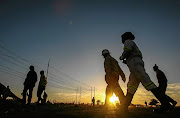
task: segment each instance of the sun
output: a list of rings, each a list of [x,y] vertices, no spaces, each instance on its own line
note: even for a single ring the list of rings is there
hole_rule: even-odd
[[[110,102],[114,104],[115,106],[116,102],[118,102],[119,98],[118,100],[118,96],[117,98],[116,96],[113,92],[113,96],[110,98]]]

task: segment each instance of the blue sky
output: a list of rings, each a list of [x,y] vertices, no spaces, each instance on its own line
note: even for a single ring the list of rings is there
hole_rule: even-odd
[[[84,86],[73,81],[73,79],[89,85],[83,88],[96,87],[100,93],[99,97],[104,95],[106,84],[104,80],[104,70],[103,66],[104,60],[101,55],[101,51],[106,48],[110,50],[112,56],[118,60],[119,64],[126,74],[127,79],[129,75],[129,71],[126,65],[122,64],[119,58],[123,50],[123,45],[121,42],[121,36],[125,31],[130,31],[136,36],[135,41],[142,52],[144,57],[145,67],[147,72],[153,81],[157,84],[155,74],[152,69],[153,65],[156,63],[162,71],[164,71],[168,79],[168,84],[176,84],[180,83],[179,77],[180,57],[180,53],[178,52],[180,49],[180,14],[180,2],[177,0],[138,0],[134,1],[128,0],[125,1],[121,0],[69,0],[50,0],[42,1],[38,0],[18,1],[9,0],[11,1],[2,0],[0,4],[0,44],[22,57],[32,61],[39,76],[39,71],[42,69],[47,70],[47,63],[50,58],[50,65],[62,72],[71,77],[72,79],[66,77],[59,73],[57,74],[51,67],[48,72],[62,78],[67,82],[65,86],[69,86],[68,82],[70,82],[76,86]],[[24,73],[22,79],[15,77],[16,81],[15,82],[12,76],[2,71],[0,80],[2,84],[9,85],[15,89],[17,94],[19,95],[23,88],[22,84],[28,71],[29,63],[23,62],[27,65],[26,69],[20,67],[9,63],[1,58],[0,64]],[[58,93],[63,93],[47,86],[47,91],[54,96]],[[127,82],[124,84],[120,79],[120,83],[125,92]],[[2,49],[0,51],[10,55],[12,55]],[[57,83],[51,82],[52,86],[56,86]],[[36,99],[36,89],[34,92],[34,99]],[[36,68],[36,65],[42,68]],[[89,95],[84,94],[84,96],[91,96]],[[7,59],[3,55],[0,56]],[[51,97],[51,99],[55,99],[55,97]],[[144,89],[142,86],[139,87]]]

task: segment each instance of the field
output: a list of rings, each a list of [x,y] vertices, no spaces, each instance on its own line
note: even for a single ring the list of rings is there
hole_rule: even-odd
[[[108,111],[106,113],[103,109],[103,106],[97,106],[93,107],[88,105],[80,105],[60,104],[47,104],[43,105],[31,104],[30,106],[22,105],[18,103],[15,103],[11,101],[1,101],[0,104],[0,118],[12,118],[16,117],[21,118],[164,118],[175,117],[179,115],[180,111],[180,107],[177,107],[171,111],[165,113],[159,114],[153,112],[153,108],[150,107],[146,108],[139,108],[135,107],[129,108],[129,113],[127,114],[122,114],[120,110],[113,106],[109,107]]]

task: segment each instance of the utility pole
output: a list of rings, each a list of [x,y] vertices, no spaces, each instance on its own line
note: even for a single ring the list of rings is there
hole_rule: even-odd
[[[95,86],[94,89],[94,98],[96,101],[95,96]]]
[[[78,88],[77,86],[76,95],[76,105],[77,103],[77,98]]]
[[[50,61],[50,60],[49,58],[47,70],[47,74],[46,76],[48,79],[48,73]]]
[[[80,89],[80,97],[79,104],[81,104],[81,86]]]
[[[90,102],[92,105],[92,86],[91,89],[91,102]]]
[[[95,86],[94,88],[94,100],[95,98]]]

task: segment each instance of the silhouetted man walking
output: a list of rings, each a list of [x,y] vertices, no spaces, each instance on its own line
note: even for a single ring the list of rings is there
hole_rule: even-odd
[[[34,66],[30,66],[29,70],[30,68],[30,71],[28,73],[24,83],[23,98],[23,104],[26,104],[26,95],[28,94],[26,94],[29,89],[28,102],[27,104],[30,105],[32,97],[33,88],[35,87],[35,83],[37,82],[37,75],[35,71],[34,70]]]
[[[107,82],[106,92],[105,107],[107,108],[109,104],[111,96],[112,96],[114,92],[115,94],[119,99],[119,100],[122,105],[124,98],[124,94],[119,84],[119,74],[124,82],[126,81],[126,80],[125,76],[123,72],[118,64],[117,60],[115,60],[112,56],[111,58],[110,52],[106,49],[105,48],[102,52],[103,57],[105,58],[104,64],[105,74],[106,72],[105,78],[106,84]]]
[[[159,85],[158,87],[161,92],[165,94],[167,86],[167,79],[164,73],[160,70],[156,64],[155,65],[153,68],[153,69],[156,73],[156,75]],[[177,102],[173,100],[173,99],[166,95],[167,98],[170,103],[172,103],[173,107],[176,107],[174,106],[178,103]]]
[[[145,89],[152,92],[155,96],[161,103],[161,105],[160,109],[156,110],[158,112],[164,112],[170,110],[172,107],[167,100],[164,93],[161,93],[154,83],[151,80],[149,76],[146,72],[144,66],[144,62],[142,59],[142,54],[141,52],[133,40],[135,39],[135,36],[130,32],[126,32],[121,36],[122,38],[122,42],[124,45],[124,50],[121,56],[120,55],[120,60],[124,60],[122,61],[127,65],[130,71],[130,75],[129,80],[127,87],[127,92],[124,104],[123,103],[122,110],[123,110],[127,111],[128,107],[129,106],[136,91],[138,87],[140,82],[141,82]]]

